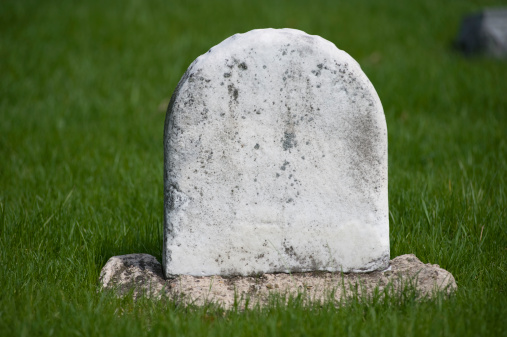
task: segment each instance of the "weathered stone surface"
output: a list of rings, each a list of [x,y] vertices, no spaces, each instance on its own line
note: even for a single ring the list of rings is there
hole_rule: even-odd
[[[159,298],[163,297],[176,298],[185,302],[201,305],[209,301],[216,302],[230,309],[237,299],[242,307],[248,297],[250,304],[267,304],[270,294],[294,295],[302,294],[309,300],[316,301],[335,300],[339,301],[353,295],[356,291],[366,298],[370,297],[376,288],[381,292],[385,290],[393,292],[403,291],[405,287],[410,287],[417,292],[420,297],[432,297],[438,292],[450,294],[458,288],[452,274],[436,265],[424,264],[413,254],[399,256],[391,261],[389,270],[358,274],[354,273],[345,274],[339,273],[321,272],[265,274],[254,277],[250,276],[226,278],[219,276],[198,277],[183,275],[167,280],[163,278],[161,266],[152,256],[145,254],[134,254],[114,257],[109,260],[101,273],[100,286],[106,289],[118,289],[118,294],[122,295],[132,290],[135,297],[143,293],[148,296]]]
[[[131,291],[133,292],[133,296],[136,297],[143,294],[149,297],[159,295],[166,292],[167,283],[162,276],[162,267],[155,257],[148,254],[128,254],[130,255],[115,256],[111,257],[101,271],[99,281],[102,288],[111,289],[115,289],[119,295],[123,295]]]
[[[178,85],[170,102],[166,119],[164,142],[165,148],[165,224],[163,258],[164,272],[167,277],[183,274],[198,276],[211,275],[248,275],[253,273],[321,271],[364,272],[386,268],[389,260],[388,204],[387,195],[387,130],[381,103],[372,85],[355,60],[325,39],[292,29],[262,29],[232,36],[210,50],[192,63]]]

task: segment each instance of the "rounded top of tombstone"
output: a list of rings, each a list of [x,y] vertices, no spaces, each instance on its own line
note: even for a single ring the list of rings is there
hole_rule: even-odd
[[[242,70],[254,70],[243,58],[253,58],[257,63],[264,62],[261,67],[270,71],[281,64],[289,64],[293,67],[313,67],[312,72],[318,78],[333,63],[337,67],[343,64],[347,66],[346,72],[342,72],[344,76],[348,76],[353,80],[359,80],[370,87],[368,89],[375,91],[368,79],[361,69],[359,64],[346,52],[337,48],[335,44],[317,35],[310,35],[300,30],[288,28],[278,29],[267,28],[251,30],[245,33],[240,33],[233,35],[210,49],[204,54],[198,57],[190,66],[187,72],[195,68],[201,68],[208,67],[214,70],[217,65],[223,65],[223,61],[227,60],[226,65],[232,70],[236,67]],[[379,98],[375,96],[375,104],[381,105]],[[322,62],[313,65],[314,60],[321,60]],[[224,77],[234,74],[224,73]]]
[[[337,48],[335,44],[317,35],[310,35],[300,30],[288,28],[277,29],[269,28],[252,30],[245,33],[238,33],[226,39],[217,45],[211,48],[207,53],[220,53],[231,54],[241,51],[249,53],[248,46],[254,49],[258,46],[262,46],[265,53],[275,53],[279,50],[270,49],[275,46],[287,47],[282,50],[281,56],[289,56],[294,55],[296,48],[300,48],[295,55],[300,57],[309,56],[315,53],[321,52],[339,55],[357,64],[357,62],[345,52]],[[207,54],[203,54],[198,60]]]
[[[165,148],[165,239],[164,262],[166,274],[227,275],[268,272],[318,270],[367,271],[385,267],[389,257],[389,243],[387,193],[387,129],[381,103],[375,89],[354,59],[325,39],[293,29],[260,29],[232,36],[212,48],[193,62],[181,79],[171,99],[166,119],[164,142]]]

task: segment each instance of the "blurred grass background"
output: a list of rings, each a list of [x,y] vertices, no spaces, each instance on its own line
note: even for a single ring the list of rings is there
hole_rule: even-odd
[[[25,1],[3,0],[0,4],[0,264],[0,334],[5,336],[44,335],[210,335],[224,336],[257,335],[370,335],[375,336],[506,335],[507,232],[506,228],[507,108],[507,62],[482,57],[464,58],[450,47],[463,15],[485,7],[507,5],[505,1],[301,1],[135,1]],[[163,127],[167,103],[180,77],[195,58],[234,33],[265,27],[298,29],[327,38],[355,58],[373,83],[383,103],[389,132],[389,180],[391,257],[413,252],[424,262],[437,263],[453,273],[460,287],[455,297],[420,303],[409,296],[370,303],[358,301],[346,307],[318,306],[306,308],[296,300],[286,309],[276,304],[265,310],[224,313],[217,307],[183,308],[172,303],[134,302],[96,293],[98,275],[109,256],[143,252],[161,258],[163,201],[162,190]]]

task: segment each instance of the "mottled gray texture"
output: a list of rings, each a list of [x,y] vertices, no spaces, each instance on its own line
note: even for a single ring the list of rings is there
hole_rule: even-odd
[[[367,298],[371,296],[377,288],[380,293],[384,290],[398,292],[409,286],[420,297],[432,297],[438,292],[450,294],[456,290],[457,286],[452,274],[436,265],[424,264],[413,254],[402,255],[390,261],[390,270],[358,274],[347,274],[324,272],[314,272],[287,274],[284,273],[242,277],[225,278],[220,276],[198,277],[182,275],[174,279],[165,280],[162,274],[161,265],[151,256],[144,253],[112,257],[101,271],[100,286],[105,289],[117,289],[120,296],[132,290],[135,297],[144,294],[156,298],[166,297],[200,305],[209,301],[221,304],[228,308],[232,307],[236,296],[240,307],[244,307],[247,297],[250,304],[266,305],[270,294],[294,295],[303,294],[305,298],[312,301],[339,300],[354,295],[355,289]],[[329,295],[333,292],[334,296]]]
[[[381,103],[374,88],[356,61],[329,41],[292,29],[265,29],[232,36],[210,50],[192,63],[177,86],[168,108],[164,135],[165,157],[164,181],[165,185],[165,223],[163,257],[164,272],[167,277],[183,274],[198,276],[213,275],[249,275],[254,273],[299,272],[315,270],[364,272],[386,268],[389,260],[389,234],[387,188],[387,129]]]
[[[113,289],[117,291],[119,295],[124,295],[132,291],[134,298],[144,294],[149,297],[154,296],[158,296],[166,293],[167,284],[162,275],[162,267],[155,257],[148,254],[128,254],[130,255],[115,256],[111,257],[101,271],[99,281],[102,288]]]

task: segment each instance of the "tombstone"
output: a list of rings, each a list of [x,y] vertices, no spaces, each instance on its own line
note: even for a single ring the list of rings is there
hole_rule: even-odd
[[[482,53],[497,58],[507,58],[507,7],[505,8],[493,8],[485,9],[481,12],[468,15],[463,20],[456,40],[455,45],[461,52],[468,56],[474,55]]]
[[[262,29],[234,35],[211,49],[192,63],[180,81],[169,104],[165,125],[164,144],[165,159],[164,178],[164,232],[163,267],[166,278],[182,274],[198,276],[213,275],[248,275],[262,273],[319,271],[365,272],[387,268],[389,261],[389,238],[387,176],[387,130],[382,105],[373,86],[354,59],[325,39],[292,29]]]

